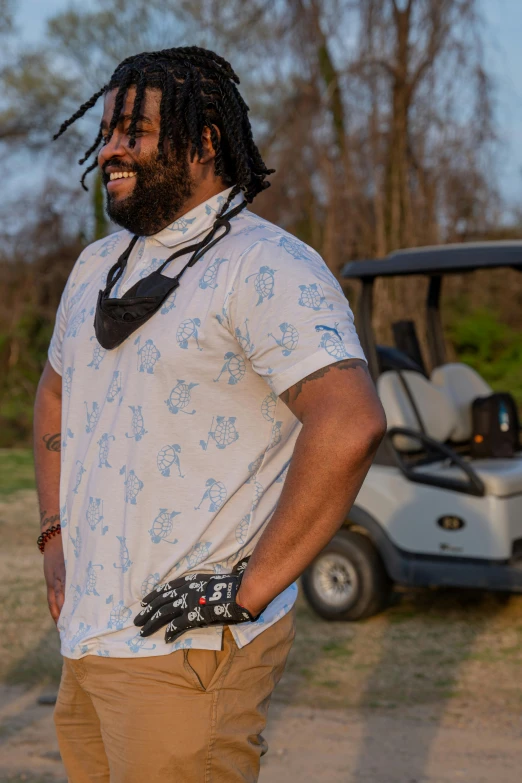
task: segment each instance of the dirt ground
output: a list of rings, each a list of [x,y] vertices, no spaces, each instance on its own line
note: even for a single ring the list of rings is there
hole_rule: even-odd
[[[261,783],[360,783],[448,783],[452,781],[514,783],[519,781],[522,764],[522,597],[447,590],[398,593],[392,607],[380,616],[358,624],[331,624],[318,619],[301,600],[298,611],[298,634],[286,672],[273,700],[266,736],[270,749],[262,764]],[[56,691],[60,670],[57,634],[46,609],[41,557],[33,542],[38,529],[34,492],[23,490],[0,500],[0,623],[0,783],[57,783],[65,780],[54,735],[51,707],[36,703],[39,696]],[[22,611],[21,596],[32,595]]]

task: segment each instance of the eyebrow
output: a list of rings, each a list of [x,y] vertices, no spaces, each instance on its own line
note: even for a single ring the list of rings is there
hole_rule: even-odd
[[[141,114],[138,117],[138,122],[143,122],[152,125],[154,124],[152,120],[145,115]],[[131,120],[132,116],[131,112],[126,114],[121,114],[118,122],[119,123],[126,120]],[[110,124],[103,120],[102,119],[101,126],[101,130],[108,130]]]

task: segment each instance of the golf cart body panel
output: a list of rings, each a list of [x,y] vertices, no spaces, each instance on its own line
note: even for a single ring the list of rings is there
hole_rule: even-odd
[[[522,536],[522,522],[515,517],[522,508],[522,494],[501,498],[490,495],[478,497],[413,483],[407,480],[398,469],[373,465],[357,497],[357,506],[379,522],[392,544],[406,553],[422,553],[426,555],[466,557],[500,561],[507,561],[513,556],[513,541]]]
[[[376,548],[391,580],[398,585],[414,587],[449,587],[492,590],[522,593],[522,561],[518,560],[475,558],[444,554],[431,555],[403,550],[392,541],[385,530],[367,511],[358,505],[351,509],[347,527],[353,527],[364,530]]]

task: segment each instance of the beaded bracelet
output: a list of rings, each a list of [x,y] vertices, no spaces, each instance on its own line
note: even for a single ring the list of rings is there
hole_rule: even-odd
[[[57,534],[61,534],[61,525],[57,524],[52,526],[45,531],[38,537],[37,542],[38,548],[43,555],[44,551],[45,545],[50,538]]]

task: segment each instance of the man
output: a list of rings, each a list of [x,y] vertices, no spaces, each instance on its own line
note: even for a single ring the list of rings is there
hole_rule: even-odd
[[[137,55],[122,62],[106,85],[62,126],[58,136],[103,95],[104,111],[99,135],[82,163],[102,144],[97,160],[106,189],[108,214],[125,229],[89,246],[78,259],[63,294],[35,408],[35,449],[49,608],[60,632],[64,665],[55,718],[61,752],[70,781],[214,783],[257,780],[269,697],[282,673],[294,633],[295,580],[336,532],[357,494],[386,426],[342,290],[317,254],[292,236],[243,208],[267,185],[268,171],[253,140],[246,107],[235,85],[240,82],[227,62],[208,50],[191,47]]]

